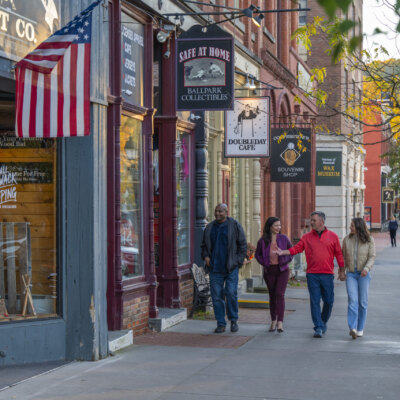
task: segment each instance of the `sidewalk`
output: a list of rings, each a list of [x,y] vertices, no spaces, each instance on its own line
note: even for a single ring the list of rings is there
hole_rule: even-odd
[[[346,320],[347,295],[344,282],[335,281],[335,303],[327,334],[321,339],[314,339],[309,308],[307,288],[287,288],[287,311],[285,319],[285,332],[281,334],[267,332],[268,310],[240,310],[239,333],[212,334],[216,321],[200,321],[188,320],[164,332],[135,338],[134,345],[110,358],[95,363],[75,362],[15,385],[0,392],[0,400],[71,400],[208,400],[223,399],[250,400],[254,399],[307,400],[359,400],[363,399],[398,400],[400,396],[400,248],[386,247],[390,242],[387,234],[377,234],[376,239],[379,254],[372,275],[369,300],[369,313],[364,337],[353,340],[349,337]]]

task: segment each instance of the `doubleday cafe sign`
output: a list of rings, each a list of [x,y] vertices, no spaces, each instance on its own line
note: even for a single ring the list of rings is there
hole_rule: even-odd
[[[210,26],[204,33],[202,25],[195,25],[177,39],[177,81],[177,110],[233,110],[234,104],[234,50],[233,37],[216,26]]]

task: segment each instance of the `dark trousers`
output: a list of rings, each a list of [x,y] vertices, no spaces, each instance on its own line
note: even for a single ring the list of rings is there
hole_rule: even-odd
[[[397,230],[392,230],[391,228],[390,233],[391,243],[392,247],[394,246],[398,246],[396,244],[396,234]]]
[[[238,285],[238,268],[235,268],[234,270],[226,274],[210,272],[210,284],[213,307],[218,326],[226,326],[225,313],[230,321],[238,321],[238,297],[237,293]]]
[[[284,317],[285,303],[285,291],[287,286],[289,275],[289,270],[280,271],[279,265],[271,265],[264,269],[264,274],[263,274],[269,293],[269,301],[271,320],[274,321],[283,321]]]
[[[327,323],[330,317],[332,311],[334,300],[334,274],[323,274],[307,273],[307,282],[310,298],[311,314],[315,330],[319,329],[325,332]],[[321,313],[321,297],[323,302],[323,307]]]

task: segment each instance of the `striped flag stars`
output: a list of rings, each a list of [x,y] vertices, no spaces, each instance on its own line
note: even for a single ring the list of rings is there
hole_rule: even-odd
[[[103,0],[97,0],[65,26],[56,32],[16,64],[16,132],[19,137],[51,137],[82,136],[90,134],[90,59],[91,25],[92,10]]]

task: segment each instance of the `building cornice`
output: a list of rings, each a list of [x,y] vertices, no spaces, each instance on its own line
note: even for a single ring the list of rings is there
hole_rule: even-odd
[[[297,82],[296,78],[277,58],[271,53],[266,49],[263,59],[264,66],[266,66],[279,81],[285,84],[288,88],[292,89],[297,86]]]

